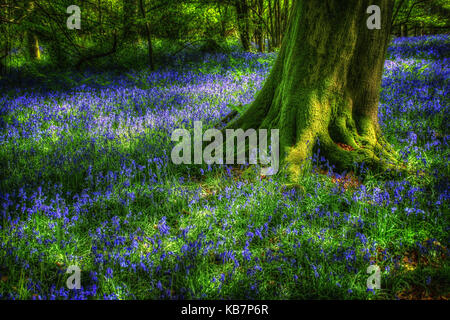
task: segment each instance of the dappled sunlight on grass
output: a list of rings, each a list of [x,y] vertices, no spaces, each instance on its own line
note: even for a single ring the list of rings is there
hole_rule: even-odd
[[[425,43],[423,39],[397,40],[391,45],[383,79],[379,117],[385,137],[418,172],[391,180],[375,175],[363,166],[349,172],[336,172],[319,153],[315,153],[306,173],[294,184],[285,175],[261,176],[260,167],[253,165],[174,165],[170,159],[170,133],[177,128],[192,128],[194,120],[202,120],[206,128],[231,112],[231,106],[250,104],[261,87],[277,55],[243,53],[205,54],[200,61],[189,63],[181,58],[168,68],[154,72],[132,70],[122,75],[103,74],[73,75],[74,79],[83,78],[83,83],[66,90],[10,90],[0,97],[0,160],[4,165],[0,169],[0,298],[7,299],[187,299],[251,299],[316,298],[345,299],[448,298],[449,284],[448,164],[449,64],[440,47],[448,45],[448,35]],[[65,269],[76,263],[82,270],[82,290],[67,290]],[[372,264],[380,265],[382,290],[367,291],[367,267]],[[352,147],[341,143],[340,148],[347,150]]]

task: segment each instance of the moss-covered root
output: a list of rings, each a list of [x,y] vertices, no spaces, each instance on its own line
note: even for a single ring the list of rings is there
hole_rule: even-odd
[[[354,148],[343,144],[337,143],[325,134],[320,136],[319,138],[321,142],[321,154],[340,171],[360,170],[363,166],[378,174],[393,176],[404,169],[399,160],[392,154],[381,153],[377,152],[379,146],[375,141],[375,145],[358,146]]]
[[[300,139],[293,147],[289,148],[285,158],[282,159],[281,166],[289,176],[292,181],[296,181],[304,172],[312,158],[313,152],[320,152],[321,156],[328,160],[329,164],[334,166],[336,172],[351,171],[358,173],[363,169],[369,168],[373,173],[389,178],[397,177],[401,173],[406,172],[406,168],[394,153],[388,154],[385,152],[377,152],[381,145],[376,142],[372,145],[358,146],[358,144],[354,147],[341,142],[334,141],[330,136],[328,132],[313,134],[310,132],[305,139]],[[351,140],[360,141],[360,136],[351,137]]]
[[[397,169],[398,158],[388,144],[383,139],[377,123],[381,79],[389,36],[389,27],[378,30],[368,30],[365,15],[366,9],[374,0],[324,1],[297,1],[293,9],[291,21],[280,52],[269,76],[255,100],[243,114],[229,123],[226,128],[235,129],[279,129],[280,159],[294,178],[299,175],[312,155],[318,139],[321,143],[321,153],[340,170],[353,170],[356,164],[364,163],[373,170],[380,172]],[[389,21],[393,8],[392,0],[375,0],[382,9],[385,21]]]

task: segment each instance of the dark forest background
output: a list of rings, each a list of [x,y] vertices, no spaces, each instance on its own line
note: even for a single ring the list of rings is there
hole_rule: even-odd
[[[108,69],[121,70],[147,67],[154,69],[171,62],[178,54],[201,51],[206,52],[223,52],[240,50],[256,52],[272,52],[280,48],[287,26],[294,0],[104,0],[0,0],[0,74],[4,76],[14,72],[38,74],[58,70]],[[392,30],[394,36],[417,36],[449,32],[450,3],[445,0],[396,0]],[[67,19],[71,16],[66,11],[70,5],[78,5],[81,11],[81,29],[67,29]]]

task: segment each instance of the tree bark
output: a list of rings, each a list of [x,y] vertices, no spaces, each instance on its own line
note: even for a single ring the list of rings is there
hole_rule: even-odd
[[[406,23],[402,25],[402,37],[408,37],[408,26]]]
[[[263,23],[261,20],[264,13],[264,1],[262,0],[256,0],[256,4],[255,8],[256,12],[256,18],[255,16],[256,26],[254,31],[255,37],[255,41],[258,47],[258,51],[260,52],[264,52],[264,48],[263,29]]]
[[[125,42],[132,43],[136,42],[137,38],[137,31],[135,23],[137,16],[137,0],[123,0],[122,28],[122,36]]]
[[[0,76],[2,76],[6,74],[6,66],[3,62],[2,60],[4,59],[0,59]]]
[[[277,47],[281,46],[281,23],[282,23],[281,19],[281,15],[280,0],[276,0],[275,12],[276,16],[276,41]]]
[[[291,4],[290,6],[290,0],[285,0],[284,3],[283,21],[281,37],[281,42],[282,40],[284,35],[287,29],[289,20]]]
[[[276,42],[275,37],[274,18],[273,12],[272,1],[270,0],[268,2],[268,18],[269,26],[268,31],[270,35],[270,47],[276,47],[275,40]]]
[[[241,116],[228,124],[226,128],[280,129],[280,159],[284,161],[293,177],[298,176],[307,160],[317,147],[337,169],[346,170],[351,169],[355,162],[364,162],[372,168],[386,169],[392,167],[386,159],[395,160],[390,147],[385,143],[378,124],[378,108],[381,80],[388,43],[394,1],[386,0],[322,0],[304,0],[295,2],[289,27],[276,62],[262,89],[255,100]],[[368,30],[366,22],[369,16],[366,12],[367,8],[374,3],[381,8],[382,29]]]
[[[151,33],[150,24],[149,22],[145,22],[145,31],[147,40],[148,48],[148,61],[150,69],[150,70],[154,71],[155,67],[153,55],[153,51],[151,37]],[[139,6],[142,18],[146,18],[145,8],[143,1],[145,0],[139,0]]]
[[[32,60],[40,60],[40,54],[39,43],[37,35],[35,34],[31,31],[27,31],[27,41],[29,54]]]
[[[243,48],[245,51],[249,51],[250,49],[249,18],[249,13],[247,4],[247,0],[235,0],[235,6],[237,18],[238,29],[241,41]]]

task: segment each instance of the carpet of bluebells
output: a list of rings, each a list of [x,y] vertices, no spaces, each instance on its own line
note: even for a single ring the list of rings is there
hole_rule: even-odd
[[[291,184],[284,176],[260,177],[257,166],[174,165],[170,160],[171,134],[175,128],[190,128],[197,119],[212,126],[229,113],[233,106],[249,104],[260,89],[276,58],[276,53],[264,54],[245,53],[203,54],[200,59],[181,54],[169,58],[171,63],[155,72],[131,70],[120,74],[85,72],[27,82],[15,87],[0,84],[0,299],[385,299],[450,298],[449,241],[449,120],[450,36],[440,36],[394,39],[389,49],[382,85],[379,119],[386,137],[413,171],[390,181],[369,172],[360,177],[347,173],[335,174],[322,168],[326,163],[319,153],[314,155],[310,170],[301,177],[300,184]],[[367,290],[368,268],[372,263],[380,267],[381,289]],[[81,289],[68,289],[66,283],[70,265],[81,267]]]

